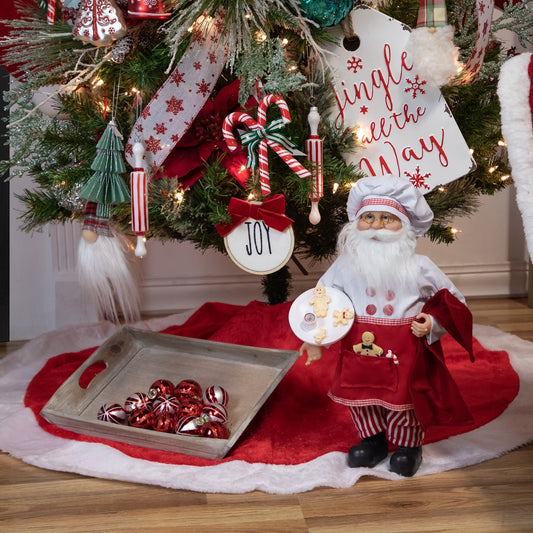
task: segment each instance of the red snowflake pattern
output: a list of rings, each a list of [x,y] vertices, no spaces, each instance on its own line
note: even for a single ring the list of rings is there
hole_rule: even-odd
[[[171,99],[166,101],[167,107],[166,112],[168,113],[172,113],[176,116],[179,112],[184,110],[183,105],[183,101],[182,99],[178,99],[174,96],[172,96]]]
[[[175,69],[171,75],[171,83],[175,83],[178,88],[182,82],[183,84],[185,75],[182,73],[177,70],[179,69]]]
[[[415,170],[415,173],[411,174],[408,172],[403,172],[409,179],[412,184],[417,188],[423,187],[428,190],[431,188],[424,181],[431,176],[431,173],[429,172],[425,174],[420,174],[420,168],[418,165]]]
[[[146,150],[153,153],[155,155],[157,152],[162,150],[161,146],[160,145],[160,139],[154,138],[153,136],[149,136],[151,137],[145,142],[146,146]]]
[[[150,116],[151,116],[150,110],[150,106],[149,105],[145,107],[141,114],[142,119],[145,120]]]
[[[348,70],[352,70],[355,74],[356,73],[363,68],[362,63],[362,59],[360,58],[356,58],[355,56],[351,56],[353,57],[347,61],[348,67],[347,65]]]
[[[198,61],[194,63],[193,66],[196,70],[200,70],[202,67],[201,62]]]
[[[125,149],[125,153],[129,154],[127,155],[133,156],[133,151],[132,144],[128,142],[126,145]]]
[[[210,53],[209,56],[209,60],[210,64],[216,64],[217,62],[217,55],[213,53]]]
[[[360,107],[360,113],[364,115],[369,111],[368,107],[365,105],[364,105]]]
[[[204,97],[210,94],[211,90],[210,89],[210,84],[205,81],[205,79],[201,79],[203,80],[199,84],[197,81],[196,85],[198,86],[197,94],[201,93]]]
[[[417,97],[418,93],[425,94],[425,90],[421,87],[427,83],[425,80],[419,80],[419,76],[416,75],[414,80],[407,78],[406,80],[409,85],[410,86],[406,87],[404,92],[408,93],[408,92],[412,91],[412,98],[414,99]]]
[[[154,129],[157,134],[161,135],[165,134],[168,128],[165,125],[165,123],[156,123],[153,129]]]

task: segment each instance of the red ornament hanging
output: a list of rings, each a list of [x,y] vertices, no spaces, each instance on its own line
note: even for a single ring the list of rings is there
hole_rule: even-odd
[[[172,6],[176,4],[170,0],[128,0],[128,16],[132,18],[163,20],[168,19],[171,15]]]
[[[148,208],[148,183],[147,176],[144,170],[143,159],[145,149],[142,143],[138,142],[133,145],[133,151],[135,158],[135,169],[130,173],[131,205],[131,219],[132,229],[137,236],[137,243],[134,254],[138,257],[142,257],[146,256],[145,237],[149,225]]]

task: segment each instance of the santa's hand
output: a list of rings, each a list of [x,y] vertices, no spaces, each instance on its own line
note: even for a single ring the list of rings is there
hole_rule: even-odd
[[[411,330],[414,335],[419,338],[429,334],[431,330],[432,323],[431,316],[425,313],[421,313],[416,316],[416,320],[411,323]]]
[[[299,350],[299,354],[302,355],[307,352],[307,360],[305,364],[309,365],[315,361],[319,360],[322,356],[322,347],[305,342],[304,342]]]

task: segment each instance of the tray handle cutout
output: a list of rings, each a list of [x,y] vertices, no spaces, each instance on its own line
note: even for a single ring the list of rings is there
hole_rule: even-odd
[[[100,360],[95,362],[86,368],[85,368],[78,381],[79,386],[83,389],[87,389],[90,384],[94,378],[104,370],[107,369],[108,365],[104,360]]]

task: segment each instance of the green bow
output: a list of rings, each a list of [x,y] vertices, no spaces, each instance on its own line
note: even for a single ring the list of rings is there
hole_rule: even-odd
[[[252,129],[241,135],[241,140],[243,145],[247,146],[247,161],[246,166],[249,168],[255,168],[257,165],[257,160],[256,149],[262,140],[270,141],[279,147],[282,147],[291,153],[297,146],[280,133],[276,132],[285,126],[282,118],[273,121],[263,127],[256,129]]]

